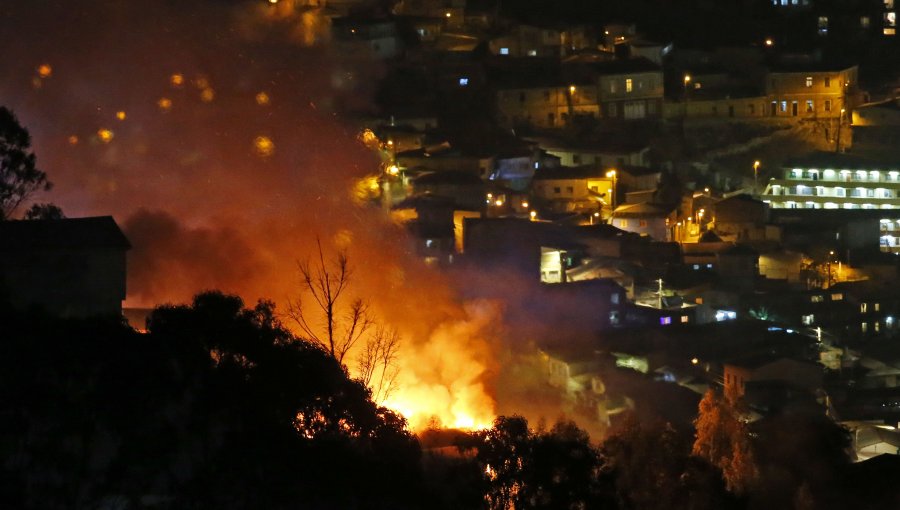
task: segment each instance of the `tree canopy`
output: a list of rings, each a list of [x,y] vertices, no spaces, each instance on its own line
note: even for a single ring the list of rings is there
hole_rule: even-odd
[[[9,219],[21,203],[38,191],[50,189],[52,185],[48,180],[46,174],[37,168],[35,156],[31,149],[31,137],[28,131],[21,125],[13,112],[4,107],[0,107],[0,220]]]

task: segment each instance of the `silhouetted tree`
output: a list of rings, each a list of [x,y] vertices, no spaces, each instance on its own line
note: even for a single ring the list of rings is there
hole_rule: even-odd
[[[333,260],[326,260],[321,243],[317,238],[317,257],[298,264],[303,284],[303,292],[289,303],[288,315],[300,328],[305,338],[323,349],[342,365],[348,354],[362,342],[361,350],[356,359],[357,377],[372,390],[373,398],[380,402],[386,399],[394,388],[397,372],[396,359],[401,339],[398,330],[377,324],[365,299],[347,296],[352,280],[352,271],[346,251],[340,251]]]
[[[148,333],[142,335],[115,321],[65,321],[0,310],[4,341],[0,345],[0,501],[9,508],[94,508],[143,506],[143,500],[164,501],[173,508],[413,508],[423,496],[420,449],[400,416],[373,403],[365,386],[349,378],[341,365],[321,349],[296,338],[280,324],[270,302],[246,309],[239,298],[218,293],[199,294],[190,306],[164,306],[154,311],[148,321]]]
[[[608,462],[606,468],[614,481],[617,500],[620,508],[659,509],[674,509],[709,510],[740,507],[739,503],[727,493],[719,470],[702,459],[690,455],[690,441],[688,434],[679,432],[670,425],[663,423],[641,424],[633,415],[626,417],[620,429],[605,440],[600,448]]]
[[[0,106],[0,220],[9,219],[19,205],[37,191],[50,189],[51,185],[45,173],[36,167],[36,158],[31,149],[31,138],[29,132],[19,124],[18,120],[11,110]]]
[[[24,219],[29,220],[56,220],[63,219],[66,217],[61,208],[51,203],[43,203],[39,204],[35,204],[24,214]]]
[[[570,422],[559,423],[549,432],[532,432],[524,418],[519,416],[506,417],[502,416],[496,419],[492,428],[481,433],[476,457],[488,484],[486,499],[489,509],[564,509],[597,508],[611,501],[611,491],[607,489],[601,476],[602,458],[597,450],[592,446],[586,433]]]

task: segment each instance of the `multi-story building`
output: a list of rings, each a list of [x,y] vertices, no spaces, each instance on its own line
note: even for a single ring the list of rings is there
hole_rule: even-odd
[[[800,64],[781,65],[770,70],[766,78],[766,93],[769,97],[769,117],[835,118],[847,120],[847,113],[854,105],[854,99],[858,92],[857,78],[858,66],[843,66],[819,63]]]
[[[900,253],[900,163],[882,164],[843,154],[819,153],[786,164],[782,178],[770,180],[761,197],[771,208],[810,209],[879,210],[884,211],[880,220],[880,243],[882,251]]]
[[[576,116],[599,117],[600,111],[596,88],[592,84],[564,82],[560,79],[551,79],[540,82],[532,80],[530,83],[521,82],[516,84],[500,85],[497,92],[497,106],[501,123],[513,126],[525,124],[542,127],[558,127],[566,125]]]
[[[662,116],[662,107],[664,86],[662,68],[646,58],[625,59],[593,64],[591,69],[596,76],[600,109],[604,118],[627,120],[649,118],[658,118]]]

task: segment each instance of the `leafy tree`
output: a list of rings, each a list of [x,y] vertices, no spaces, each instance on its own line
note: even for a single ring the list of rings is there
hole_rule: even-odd
[[[18,206],[36,192],[50,189],[52,185],[47,179],[47,175],[36,167],[36,158],[31,149],[31,138],[29,132],[19,124],[18,120],[11,110],[0,106],[0,220],[9,219]]]
[[[736,395],[730,395],[724,398],[711,389],[705,394],[699,405],[699,412],[695,421],[696,433],[692,453],[706,460],[721,470],[728,489],[739,494],[746,492],[754,483],[758,475],[750,442],[749,430],[742,420],[739,399]]]
[[[56,220],[63,219],[66,217],[61,208],[51,203],[44,203],[40,204],[35,204],[24,214],[24,219],[29,220]]]
[[[476,457],[488,485],[486,500],[490,509],[563,509],[596,508],[611,501],[610,491],[605,488],[602,472],[603,460],[596,448],[591,445],[587,434],[571,422],[558,423],[550,432],[532,432],[524,418],[519,416],[506,417],[502,416],[496,419],[492,428],[480,434]]]
[[[719,471],[704,460],[690,455],[690,441],[688,435],[680,432],[667,423],[641,423],[633,416],[628,416],[619,430],[606,439],[600,448],[608,463],[606,468],[614,483],[617,502],[620,508],[661,509],[710,509],[733,508],[739,504],[727,493]]]

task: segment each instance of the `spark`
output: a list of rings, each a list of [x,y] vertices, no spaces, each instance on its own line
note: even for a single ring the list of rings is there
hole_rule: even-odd
[[[206,87],[208,88],[203,89],[201,93],[200,97],[203,102],[208,103],[213,101],[215,97],[215,92],[212,88]]]
[[[43,79],[49,78],[52,74],[52,67],[48,64],[43,64],[37,67],[37,72],[39,77]]]
[[[269,96],[266,92],[262,91],[258,93],[257,93],[255,97],[256,103],[259,105],[268,105],[270,102],[270,98]]]
[[[161,111],[165,112],[169,111],[172,107],[172,102],[170,99],[163,97],[164,98],[160,98],[157,102],[157,105]]]
[[[75,135],[70,135],[67,140],[70,145],[77,145],[79,142],[79,137]]]
[[[121,121],[124,121],[126,118],[126,112],[124,111],[118,111],[116,114],[116,118]]]
[[[176,73],[171,75],[169,80],[170,84],[174,87],[181,87],[184,83],[184,77],[181,73]]]

